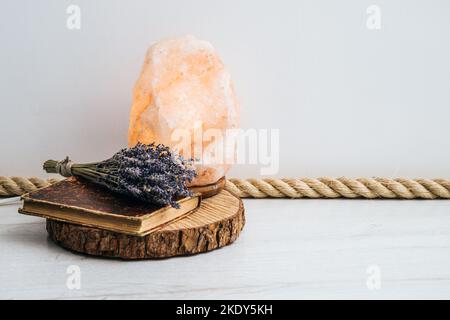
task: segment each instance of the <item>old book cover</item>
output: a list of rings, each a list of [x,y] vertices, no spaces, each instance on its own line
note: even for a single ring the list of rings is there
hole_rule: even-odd
[[[22,196],[24,202],[23,208],[19,209],[20,213],[87,226],[99,228],[132,235],[143,236],[159,229],[169,223],[182,218],[197,208],[200,204],[200,194],[178,200],[181,208],[177,209],[169,206],[163,207],[143,202],[111,192],[98,185],[72,177],[49,186]]]

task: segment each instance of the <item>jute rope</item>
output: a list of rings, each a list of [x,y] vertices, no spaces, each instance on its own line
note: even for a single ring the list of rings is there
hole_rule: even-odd
[[[362,178],[352,179],[343,177],[337,179],[324,177],[316,179],[307,178],[297,179],[288,178],[284,179],[229,179],[226,183],[226,189],[238,196],[242,198],[265,198],[269,197],[276,198],[351,198],[349,199],[360,198],[376,199],[378,198],[401,199],[450,199],[450,180],[444,179],[411,179],[399,178],[395,179],[383,178]]]
[[[343,177],[337,179],[324,177],[315,179],[307,178],[297,179],[293,178],[277,179],[227,179],[225,189],[239,197],[245,198],[362,198],[375,199],[379,198],[398,199],[450,199],[450,179],[411,179],[399,178],[395,179],[383,178],[362,178],[352,179]],[[17,196],[45,187],[57,181],[57,179],[50,179],[15,177],[0,177],[0,196],[6,197]]]
[[[0,196],[4,197],[17,196],[36,190],[40,188],[46,187],[60,180],[56,179],[43,179],[34,177],[30,178],[18,177],[8,177],[0,176]]]

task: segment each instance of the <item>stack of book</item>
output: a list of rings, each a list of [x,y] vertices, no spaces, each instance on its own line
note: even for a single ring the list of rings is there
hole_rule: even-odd
[[[93,227],[136,236],[144,236],[188,215],[200,206],[201,198],[198,193],[191,197],[184,198],[177,201],[180,207],[179,209],[169,206],[163,207],[142,202],[107,190],[101,186],[72,177],[23,196],[23,208],[19,209],[20,213],[86,226]]]

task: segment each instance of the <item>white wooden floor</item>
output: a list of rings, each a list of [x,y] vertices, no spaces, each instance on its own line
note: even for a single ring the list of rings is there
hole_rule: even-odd
[[[130,299],[224,299],[247,298],[252,299],[367,298],[450,298],[450,201],[332,200],[245,200],[247,223],[241,237],[232,245],[206,254],[161,260],[129,262],[88,257],[74,254],[56,246],[47,237],[43,220],[17,214],[18,205],[0,206],[0,299],[49,299],[57,298]],[[66,272],[71,264],[80,267],[80,289],[69,289],[66,284],[69,276]]]

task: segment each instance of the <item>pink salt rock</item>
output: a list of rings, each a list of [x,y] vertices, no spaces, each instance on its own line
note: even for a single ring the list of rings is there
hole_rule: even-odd
[[[198,186],[214,183],[225,175],[234,159],[235,141],[228,135],[229,129],[237,129],[239,124],[239,106],[230,77],[218,55],[210,43],[199,40],[191,36],[164,40],[149,47],[140,76],[135,86],[130,118],[128,141],[130,148],[138,142],[147,143],[162,143],[175,149],[186,158],[201,160],[196,166],[197,176],[191,185]]]

